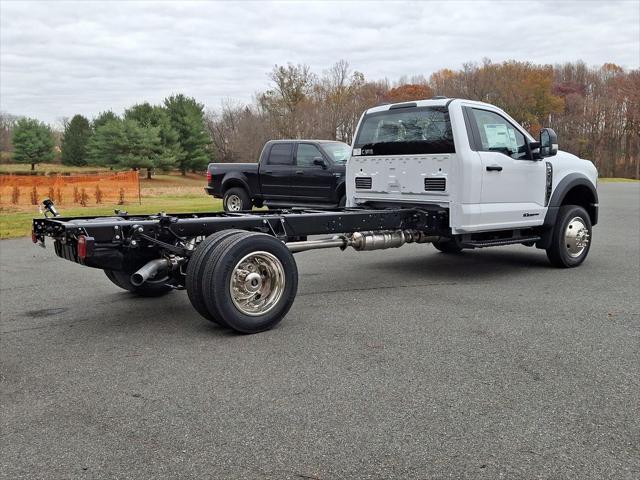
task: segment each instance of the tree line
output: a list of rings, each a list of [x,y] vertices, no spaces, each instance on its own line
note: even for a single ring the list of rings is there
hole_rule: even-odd
[[[203,169],[208,161],[249,162],[256,160],[264,143],[269,139],[288,138],[311,138],[334,139],[350,143],[363,110],[376,105],[428,98],[438,95],[484,101],[503,108],[535,136],[543,126],[556,129],[562,149],[596,162],[601,176],[640,177],[640,70],[625,70],[613,63],[591,68],[581,61],[552,66],[519,61],[468,63],[457,70],[443,69],[428,76],[401,77],[393,83],[388,80],[371,81],[342,59],[321,74],[316,74],[306,65],[277,65],[269,72],[270,88],[256,94],[251,104],[240,104],[227,101],[215,111],[204,112],[204,106],[192,98],[176,95],[165,100],[162,105],[139,104],[127,109],[121,117],[107,111],[91,122],[77,115],[65,126],[61,141],[63,163],[105,165],[131,168],[197,170]],[[18,155],[16,131],[18,124],[13,121],[14,157],[16,161],[29,161],[34,157]],[[4,151],[8,135],[3,115],[0,133]],[[33,120],[29,127],[35,131]]]
[[[153,170],[169,171],[178,168],[184,175],[188,170],[199,171],[205,169],[211,157],[209,135],[206,129],[204,117],[204,106],[194,99],[178,94],[166,98],[162,105],[138,104],[128,108],[121,117],[110,111],[103,112],[91,121],[79,114],[63,122],[64,131],[60,137],[60,159],[62,164],[77,166],[93,165],[121,169],[146,169],[149,179]],[[14,162],[31,164],[31,169],[35,170],[35,164],[54,160],[54,133],[49,126],[35,119],[14,118],[11,127],[11,144]]]
[[[432,74],[428,79],[423,76],[401,78],[392,84],[388,81],[367,81],[362,73],[352,70],[347,62],[339,61],[319,77],[305,65],[276,66],[270,73],[271,88],[258,94],[251,105],[224,104],[219,111],[207,114],[207,123],[216,157],[225,162],[251,161],[257,157],[265,141],[272,138],[316,138],[335,139],[351,143],[358,120],[365,109],[376,105],[428,98],[438,95],[482,101],[500,106],[535,136],[543,126],[553,128],[558,135],[561,148],[581,157],[595,161],[601,176],[640,177],[640,70],[626,71],[613,63],[591,68],[581,61],[554,66],[512,61],[497,63],[485,60],[481,63],[466,63],[460,70],[443,69]]]

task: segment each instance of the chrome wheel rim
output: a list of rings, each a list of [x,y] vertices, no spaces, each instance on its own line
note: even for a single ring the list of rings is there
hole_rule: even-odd
[[[574,217],[568,223],[565,231],[564,242],[568,255],[573,258],[576,258],[583,254],[589,244],[590,236],[588,229],[584,221],[581,217]]]
[[[285,274],[283,265],[273,254],[263,251],[257,251],[249,254],[242,258],[233,269],[230,280],[230,291],[233,304],[242,313],[251,316],[257,316],[266,314],[275,307],[283,295],[285,286]]]
[[[239,196],[234,194],[227,196],[227,209],[230,211],[241,211],[242,209],[242,202]]]

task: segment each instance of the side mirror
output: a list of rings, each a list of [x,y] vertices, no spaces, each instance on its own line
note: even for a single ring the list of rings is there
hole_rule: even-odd
[[[325,160],[321,157],[315,157],[313,160],[313,164],[317,166],[319,166],[323,169],[326,169],[326,164]]]
[[[540,153],[540,142],[527,142],[528,159],[536,161],[543,159]]]
[[[540,155],[542,158],[556,155],[558,151],[558,145],[557,136],[554,130],[550,128],[543,128],[540,132]]]

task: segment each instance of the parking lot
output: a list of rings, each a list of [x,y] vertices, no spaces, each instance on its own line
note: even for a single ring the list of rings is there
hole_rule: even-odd
[[[4,478],[269,478],[273,479],[412,478],[638,478],[640,474],[640,183],[600,184],[600,222],[595,228],[590,256],[581,268],[564,270],[551,268],[543,251],[520,246],[468,251],[456,256],[443,255],[429,245],[409,245],[398,249],[369,252],[322,250],[296,254],[300,276],[299,294],[288,316],[274,330],[256,335],[235,335],[198,317],[183,291],[157,299],[135,298],[113,286],[102,273],[55,257],[52,247],[42,251],[26,239],[1,241],[1,473]]]

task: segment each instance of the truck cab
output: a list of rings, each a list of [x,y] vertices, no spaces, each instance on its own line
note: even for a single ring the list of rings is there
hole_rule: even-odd
[[[591,226],[597,223],[598,208],[596,187],[597,171],[593,163],[559,150],[555,133],[550,129],[543,129],[539,141],[500,108],[486,103],[460,99],[438,98],[371,108],[362,115],[352,146],[352,155],[347,166],[347,200],[350,207],[386,207],[402,205],[445,210],[448,214],[449,238],[459,246],[477,246],[520,236],[541,237],[534,242],[541,248],[546,248],[560,209],[563,205],[578,205],[587,212]]]

